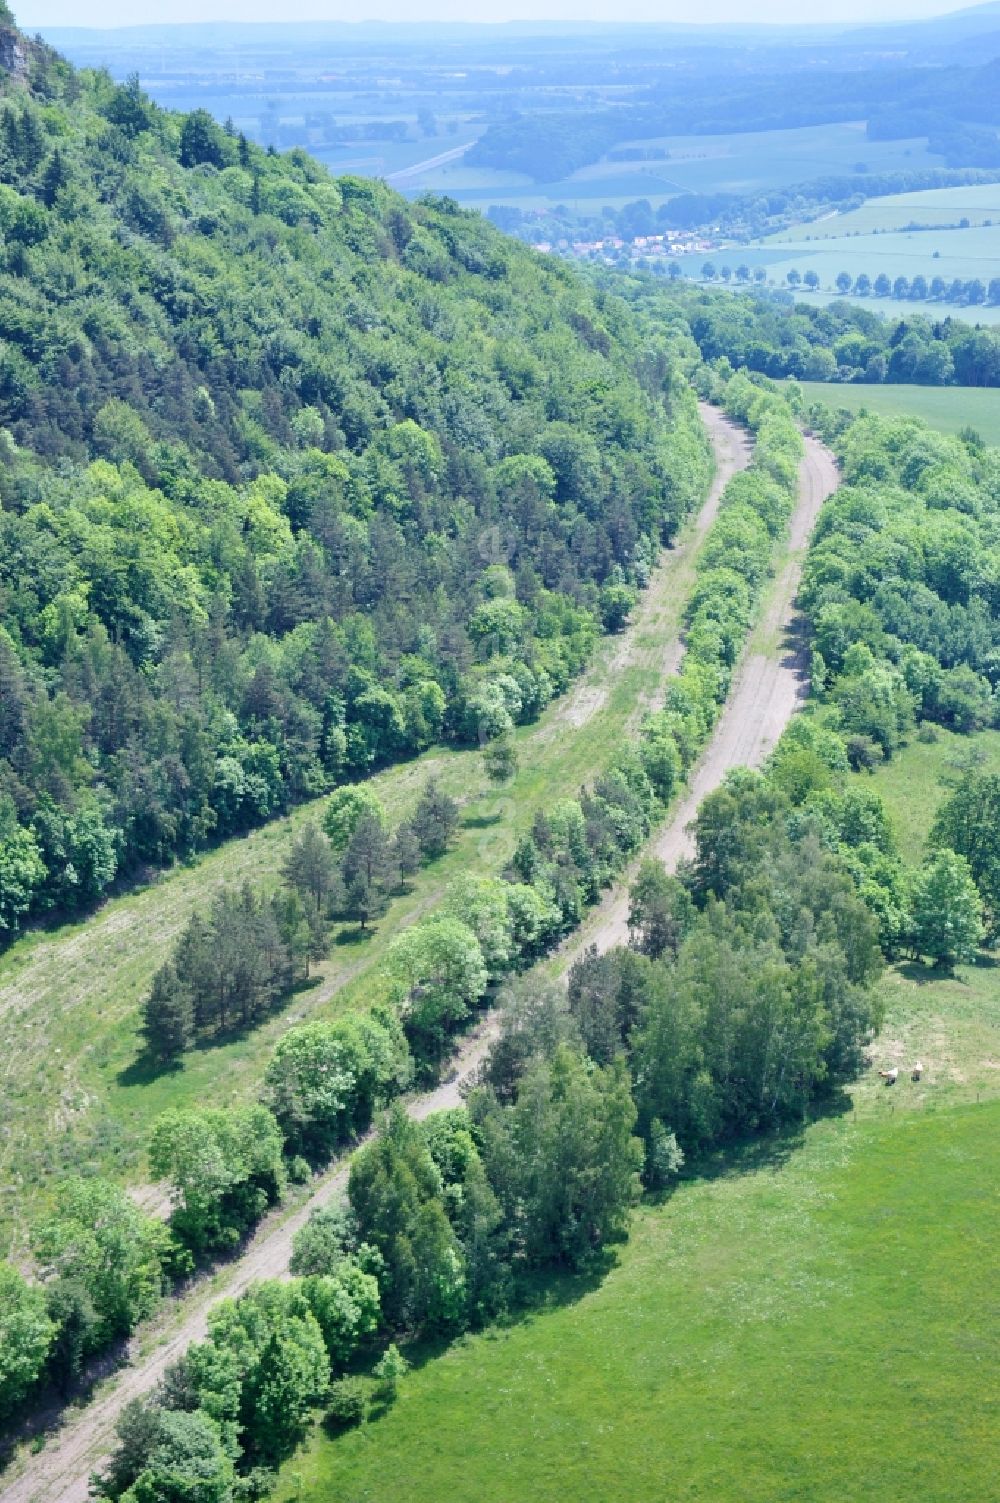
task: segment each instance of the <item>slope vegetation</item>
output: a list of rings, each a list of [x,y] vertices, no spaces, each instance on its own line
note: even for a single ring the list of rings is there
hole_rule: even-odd
[[[134,86],[79,72],[0,25],[14,67],[0,87],[0,422],[6,429],[0,473],[0,816],[0,942],[27,919],[88,909],[115,883],[262,823],[296,802],[442,743],[474,744],[528,723],[581,672],[623,589],[639,585],[708,482],[708,455],[670,335],[641,344],[627,310],[443,200],[410,205],[379,183],[333,178],[303,153],[267,154],[200,113],[163,113]]]

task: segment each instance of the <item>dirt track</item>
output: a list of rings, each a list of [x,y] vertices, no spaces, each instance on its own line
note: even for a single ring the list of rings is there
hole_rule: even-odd
[[[127,1402],[148,1392],[191,1342],[204,1337],[209,1309],[221,1298],[239,1295],[254,1281],[286,1275],[293,1237],[313,1209],[324,1205],[345,1189],[347,1166],[338,1166],[319,1182],[306,1202],[290,1214],[277,1213],[262,1223],[243,1256],[165,1312],[159,1344],[139,1354],[38,1453],[27,1458],[22,1473],[9,1481],[3,1492],[3,1503],[88,1503],[88,1475],[97,1468],[113,1444],[115,1420]],[[754,633],[731,696],[684,799],[652,844],[653,852],[670,865],[689,847],[685,828],[701,800],[735,764],[759,765],[786,725],[803,693],[801,666],[793,646],[787,641],[805,548],[821,504],[837,485],[837,471],[830,453],[810,439],[802,466],[798,504],[791,524],[788,560],[768,593],[764,614]],[[488,1018],[462,1043],[452,1077],[435,1091],[412,1101],[408,1110],[417,1119],[460,1102],[459,1083],[480,1061],[492,1032]],[[597,944],[602,950],[627,939],[627,880],[609,893],[563,956],[566,965],[583,944]],[[696,525],[700,532],[709,525],[726,479],[744,462],[745,448],[724,419],[708,409],[703,412],[717,450],[718,473],[714,490]],[[781,653],[768,652],[768,643],[786,637]],[[660,645],[660,653],[680,652],[673,641]]]
[[[839,475],[832,454],[814,439],[806,439],[806,453],[801,465],[798,502],[791,521],[786,559],[767,594],[763,613],[753,632],[717,726],[683,797],[666,826],[654,838],[643,854],[654,854],[670,868],[693,849],[687,828],[703,798],[720,784],[727,771],[736,766],[760,766],[779,738],[806,692],[802,652],[795,640],[795,600],[809,538],[822,504],[837,487]],[[600,951],[628,942],[628,879],[612,888],[562,953],[567,966],[583,948],[595,944]]]

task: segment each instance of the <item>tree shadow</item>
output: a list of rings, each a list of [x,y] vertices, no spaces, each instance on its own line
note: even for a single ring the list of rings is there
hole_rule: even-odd
[[[129,1064],[116,1073],[115,1079],[117,1084],[123,1087],[145,1086],[151,1084],[165,1076],[180,1073],[183,1069],[183,1058],[167,1061],[158,1060],[144,1051]]]
[[[204,1052],[230,1045],[246,1038],[282,1011],[295,998],[320,986],[322,978],[319,972],[299,978],[276,999],[274,1006],[261,1016],[252,1019],[235,1021],[228,1026],[213,1033],[198,1036],[180,1058],[163,1062],[144,1051],[115,1075],[116,1083],[124,1087],[150,1085],[162,1077],[182,1071],[185,1057],[190,1054]]]
[[[490,828],[501,822],[503,817],[503,812],[498,810],[490,813],[464,815],[462,822],[463,828],[470,830],[480,830]]]
[[[0,1439],[0,1474],[12,1463],[19,1447],[29,1443],[36,1450],[43,1449],[47,1440],[58,1435],[67,1419],[90,1402],[98,1386],[130,1362],[130,1338],[120,1337],[104,1351],[90,1358],[81,1372],[60,1388],[51,1380],[29,1393],[22,1408],[8,1415]]]
[[[854,1108],[854,1101],[846,1090],[838,1086],[825,1095],[809,1102],[803,1118],[792,1121],[786,1121],[753,1135],[729,1141],[690,1157],[678,1177],[677,1184],[735,1177],[782,1169],[803,1145],[807,1129],[814,1122],[846,1117]],[[647,1198],[647,1203],[659,1203],[653,1196]],[[661,1198],[668,1198],[672,1191],[668,1190]]]
[[[359,923],[352,923],[345,926],[339,930],[333,942],[337,947],[356,946],[370,942],[376,933],[375,927],[370,925],[364,927]]]
[[[961,978],[953,972],[939,965],[929,966],[915,960],[911,960],[900,964],[897,968],[899,974],[916,985],[921,986],[946,980],[955,981],[961,984]]]

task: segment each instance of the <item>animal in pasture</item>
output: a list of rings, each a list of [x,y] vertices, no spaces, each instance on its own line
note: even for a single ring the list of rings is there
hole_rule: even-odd
[[[899,1071],[896,1066],[889,1070],[879,1070],[879,1075],[885,1082],[887,1086],[891,1086],[895,1084],[898,1078]]]

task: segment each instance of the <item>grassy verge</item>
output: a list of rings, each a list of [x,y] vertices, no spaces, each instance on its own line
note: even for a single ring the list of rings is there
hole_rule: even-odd
[[[890,1014],[879,1052],[891,1049],[902,1026],[929,1066],[919,1087],[905,1078],[892,1094],[867,1075],[841,1112],[701,1165],[665,1205],[645,1207],[606,1279],[555,1281],[540,1291],[537,1311],[508,1329],[465,1340],[413,1369],[387,1416],[334,1441],[321,1434],[285,1468],[277,1496],[284,1503],[335,1496],[344,1503],[391,1496],[403,1503],[427,1503],[441,1496],[478,1503],[614,1498],[624,1503],[701,1498],[736,1503],[920,1497],[940,1503],[979,1503],[994,1492],[1000,1451],[990,1371],[1000,1332],[992,1266],[1000,1223],[995,1196],[1000,1122],[1000,970],[988,961],[952,979],[894,971]]]

